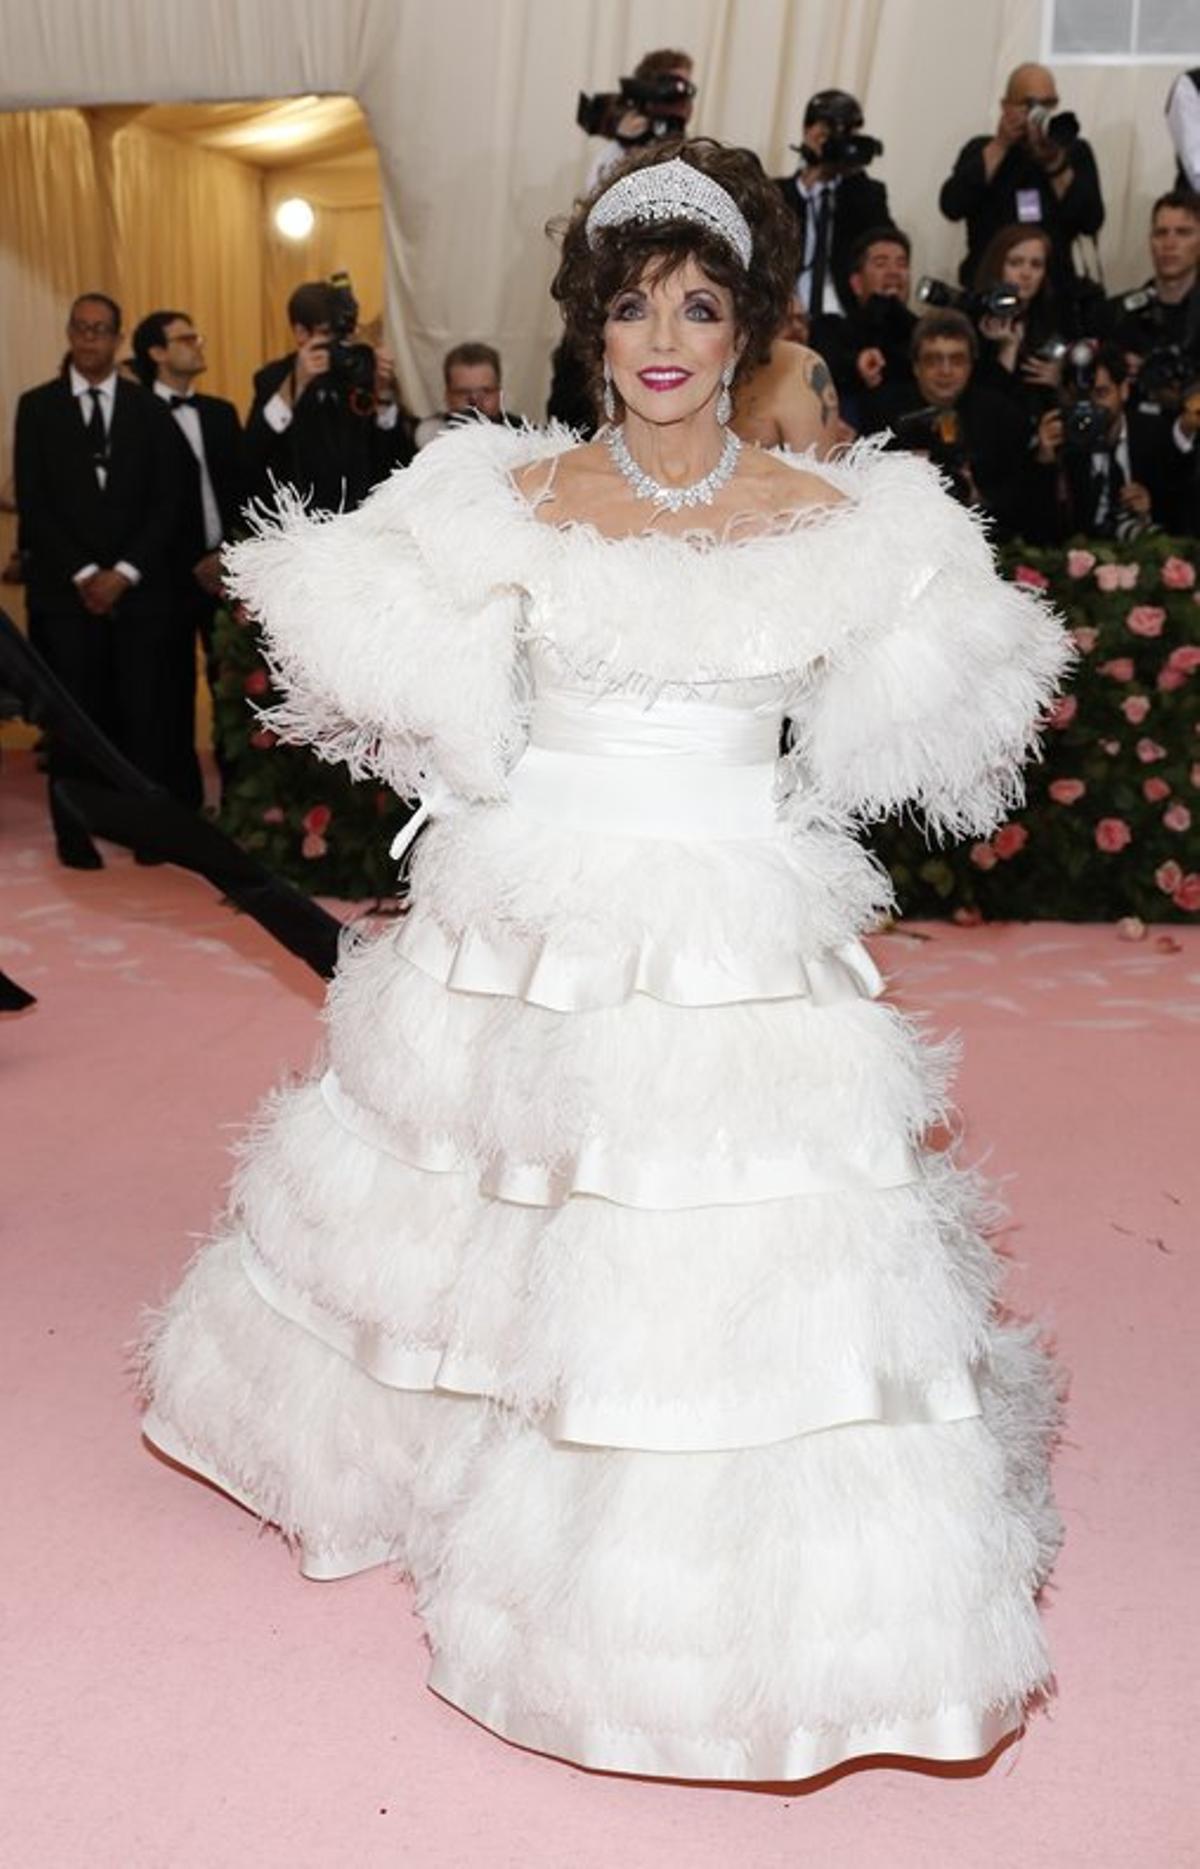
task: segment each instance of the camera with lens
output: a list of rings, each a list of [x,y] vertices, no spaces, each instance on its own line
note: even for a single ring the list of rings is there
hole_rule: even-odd
[[[1141,400],[1172,408],[1177,407],[1184,393],[1197,374],[1197,359],[1178,344],[1166,344],[1152,349],[1142,360],[1137,377],[1137,391]]]
[[[894,432],[897,447],[909,451],[926,453],[933,463],[952,475],[962,472],[967,466],[966,440],[958,410],[930,405],[904,415],[895,423]]]
[[[1094,340],[1082,339],[1070,344],[1057,340],[1062,346],[1059,356],[1064,365],[1064,381],[1060,400],[1063,416],[1063,446],[1066,453],[1079,455],[1096,453],[1108,448],[1112,422],[1111,413],[1092,399],[1091,394],[1099,346]]]
[[[1067,111],[1054,113],[1049,105],[1033,104],[1028,109],[1028,122],[1031,128],[1042,135],[1052,145],[1065,150],[1075,143],[1080,133],[1079,119],[1074,113]]]
[[[354,295],[349,274],[343,271],[331,275],[330,282],[334,300],[331,318],[331,335],[328,345],[329,363],[327,393],[344,393],[354,404],[373,400],[376,362],[374,349],[369,344],[353,341],[359,322],[359,305]]]
[[[819,149],[807,142],[788,146],[810,166],[825,166],[842,169],[863,169],[885,152],[883,143],[863,130],[863,115],[857,100],[850,94],[837,89],[814,94],[805,108],[805,130],[817,123],[827,125],[829,133]]]
[[[641,80],[635,76],[621,77],[619,92],[590,95],[579,93],[575,123],[587,133],[617,141],[623,148],[634,149],[669,136],[681,134],[684,122],[683,106],[696,96],[696,84],[679,73],[665,72]],[[646,119],[646,127],[634,134],[622,131],[620,125],[630,114]]]
[[[979,291],[956,287],[930,276],[924,276],[918,282],[915,294],[918,303],[933,308],[949,307],[963,312],[975,322],[984,317],[1013,318],[1019,312],[1021,302],[1019,293],[1010,284],[998,283]]]

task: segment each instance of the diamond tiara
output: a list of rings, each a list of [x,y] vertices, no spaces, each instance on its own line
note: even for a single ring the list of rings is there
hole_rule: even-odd
[[[601,195],[587,216],[586,233],[589,245],[594,247],[601,230],[629,222],[684,220],[695,222],[718,236],[734,251],[744,268],[749,267],[753,246],[751,229],[730,195],[721,185],[678,157],[666,162],[646,166],[622,177]]]

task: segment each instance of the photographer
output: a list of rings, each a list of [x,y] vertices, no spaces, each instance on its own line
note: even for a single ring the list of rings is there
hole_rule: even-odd
[[[846,315],[856,304],[849,279],[851,256],[857,241],[868,231],[891,223],[885,185],[866,176],[866,166],[884,151],[880,141],[863,133],[863,113],[857,101],[847,92],[831,89],[814,94],[805,107],[802,145],[795,146],[802,165],[789,177],[777,178],[777,185],[799,225],[802,259],[795,295],[813,322],[823,314]]]
[[[1022,532],[1028,459],[1028,436],[1025,421],[1004,397],[973,380],[978,350],[978,334],[963,311],[948,308],[929,311],[915,325],[911,350],[913,378],[911,386],[882,387],[874,393],[875,408],[868,417],[874,428],[893,427],[892,448],[924,454],[947,475],[955,498],[988,514],[993,522],[993,536],[1003,539]]]
[[[644,55],[630,77],[621,78],[619,92],[592,96],[580,95],[576,121],[590,135],[603,135],[608,139],[591,162],[583,193],[590,193],[609,171],[631,151],[659,138],[684,134],[693,110],[696,86],[693,80],[693,62],[688,53],[662,48]]]
[[[1122,349],[1137,380],[1131,396],[1138,406],[1174,410],[1185,386],[1200,373],[1200,197],[1179,188],[1161,196],[1152,207],[1149,242],[1153,273],[1141,288],[1108,300],[1106,333]]]
[[[477,341],[467,341],[457,345],[445,354],[443,361],[444,409],[419,421],[416,431],[416,447],[421,449],[447,428],[484,418],[495,424],[521,428],[524,419],[504,409],[501,355],[493,346]]]
[[[812,346],[825,358],[833,377],[846,420],[861,430],[860,403],[866,393],[878,391],[886,384],[910,389],[913,381],[910,357],[912,335],[917,319],[908,307],[911,245],[907,235],[893,226],[873,227],[857,239],[850,253],[848,281],[852,300],[845,316],[821,315],[811,327]]]
[[[1001,228],[1013,224],[1045,226],[1051,242],[1051,277],[1061,305],[1072,305],[1079,289],[1072,258],[1072,243],[1078,235],[1096,235],[1103,223],[1104,211],[1095,159],[1072,113],[1061,113],[1053,74],[1041,65],[1023,64],[1010,74],[994,134],[973,137],[965,144],[939,196],[940,211],[948,220],[967,222],[967,251],[958,275],[964,284],[973,279],[989,242]]]
[[[359,311],[347,281],[304,283],[291,294],[287,311],[297,349],[256,372],[254,401],[246,426],[247,477],[251,495],[273,502],[272,481],[292,486],[320,510],[353,509],[395,466],[407,464],[413,455],[412,420],[400,404],[394,367],[386,351],[355,340]]]
[[[1077,334],[1070,307],[1060,307],[1050,275],[1051,243],[1046,228],[1013,226],[1000,230],[986,248],[975,277],[971,305],[982,340],[978,379],[1012,399],[1033,427],[1044,409],[1057,400],[1066,352]]]
[[[1046,412],[1039,421],[1031,480],[1031,502],[1027,537],[1052,544],[1076,533],[1102,538],[1130,539],[1156,527],[1171,532],[1188,531],[1194,523],[1195,434],[1200,422],[1200,398],[1185,399],[1190,405],[1175,418],[1128,407],[1132,380],[1122,350],[1111,341],[1098,347],[1092,358],[1077,360],[1061,406]]]

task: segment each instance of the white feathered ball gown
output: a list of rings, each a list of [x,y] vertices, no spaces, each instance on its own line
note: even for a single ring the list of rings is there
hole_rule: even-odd
[[[438,1693],[511,1740],[597,1768],[706,1779],[791,1780],[865,1753],[975,1758],[1013,1728],[1049,1671],[1034,1601],[1060,1537],[1046,1472],[1057,1407],[1052,1372],[1028,1330],[1000,1321],[976,1184],[920,1140],[943,1106],[948,1061],[887,1004],[859,936],[888,901],[887,881],[853,838],[854,821],[905,805],[948,832],[986,832],[1020,792],[1019,769],[1066,658],[1063,632],[1038,598],[999,580],[980,530],[920,461],[864,449],[824,472],[846,501],[783,532],[719,544],[548,527],[514,491],[511,469],[571,446],[571,436],[480,427],[441,439],[351,515],[323,521],[294,510],[232,554],[235,588],[263,623],[283,690],[276,727],[434,804],[403,923],[346,947],[329,999],[327,1057],[318,1073],[272,1098],[246,1143],[227,1218],[156,1322],[145,1349],[151,1442],[285,1530],[317,1578],[395,1559],[415,1578]],[[796,751],[775,761],[785,714]]]

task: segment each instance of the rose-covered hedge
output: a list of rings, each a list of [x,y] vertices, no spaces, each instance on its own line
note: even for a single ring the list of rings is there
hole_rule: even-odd
[[[1078,668],[1045,733],[1045,759],[1028,769],[1028,806],[986,841],[932,849],[913,824],[892,822],[873,831],[872,843],[893,874],[905,913],[968,922],[984,919],[1167,920],[1200,914],[1200,595],[1197,542],[1151,538],[1126,545],[1096,544],[1066,549],[1005,548],[1001,558],[1008,576],[1044,591],[1067,619],[1081,652]],[[354,898],[388,894],[396,881],[389,846],[408,809],[377,785],[360,784],[301,749],[277,745],[248,704],[269,702],[272,693],[255,632],[243,614],[225,612],[218,621],[219,688],[216,725],[229,771],[221,817],[225,829],[279,874],[315,893]]]
[[[393,894],[397,867],[389,855],[390,843],[409,815],[409,809],[380,785],[352,783],[344,767],[327,764],[304,749],[281,744],[257,719],[252,706],[266,704],[274,697],[256,633],[241,607],[218,613],[214,644],[219,668],[214,725],[226,770],[219,821],[225,830],[277,874],[315,894],[356,900]]]
[[[1028,805],[988,840],[933,850],[912,824],[888,823],[872,833],[873,845],[893,875],[904,912],[968,922],[984,919],[1169,920],[1200,914],[1200,601],[1197,542],[1151,537],[1127,544],[1098,543],[1051,550],[1011,546],[1000,554],[1008,575],[1045,593],[1066,618],[1081,653],[1078,666],[1046,729],[1043,760],[1027,770]]]

